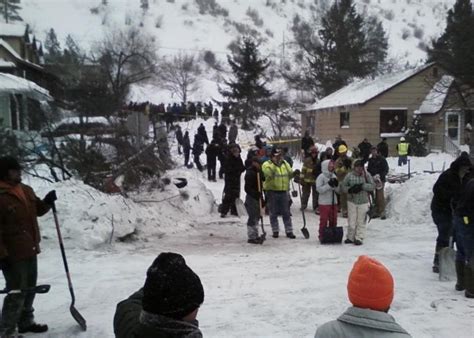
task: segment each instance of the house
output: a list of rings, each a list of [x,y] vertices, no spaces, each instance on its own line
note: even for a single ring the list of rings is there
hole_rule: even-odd
[[[454,79],[434,63],[430,63],[420,67],[396,73],[383,75],[373,79],[365,79],[356,81],[325,97],[301,112],[303,130],[307,130],[322,143],[334,139],[336,135],[340,135],[346,141],[350,148],[356,147],[364,138],[368,138],[369,142],[373,144],[379,143],[381,139],[386,136],[391,157],[395,155],[395,147],[401,136],[404,136],[415,115],[419,115],[423,124],[430,135],[435,137],[431,137],[431,149],[446,150],[447,146],[451,147],[454,152],[460,145],[465,143],[464,136],[464,126],[468,123],[472,123],[472,114],[466,105],[461,103],[453,88]]]
[[[41,128],[42,121],[44,117],[41,101],[52,101],[50,94],[51,90],[56,88],[56,80],[43,66],[44,62],[42,46],[30,32],[27,25],[17,24],[0,23],[0,126],[17,130],[28,130]]]
[[[43,117],[43,110],[41,107],[42,102],[51,101],[53,100],[48,91],[31,81],[11,74],[4,73],[0,73],[0,127],[16,130],[36,130],[40,128]]]

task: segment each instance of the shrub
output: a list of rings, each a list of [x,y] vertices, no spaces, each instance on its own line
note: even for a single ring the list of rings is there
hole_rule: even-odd
[[[207,50],[204,54],[203,59],[209,66],[213,67],[216,63],[216,58],[215,54],[211,51]]]
[[[422,28],[416,27],[414,30],[414,36],[419,39],[421,39],[422,38],[424,34],[424,30]]]
[[[409,30],[405,28],[402,31],[402,39],[405,40],[411,35],[410,30]]]
[[[259,27],[263,26],[263,19],[261,19],[259,15],[257,10],[249,7],[246,12],[246,13],[252,20],[257,27]]]

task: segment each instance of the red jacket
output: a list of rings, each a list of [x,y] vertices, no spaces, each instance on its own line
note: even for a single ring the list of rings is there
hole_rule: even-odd
[[[41,239],[37,221],[37,217],[46,214],[50,207],[36,196],[32,188],[21,183],[16,186],[12,186],[0,180],[0,259],[8,257],[11,261],[18,261],[36,256],[40,251],[39,243]]]

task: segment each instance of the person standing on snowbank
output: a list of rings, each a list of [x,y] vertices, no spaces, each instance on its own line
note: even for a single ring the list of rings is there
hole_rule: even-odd
[[[348,308],[337,320],[328,322],[320,326],[316,331],[315,338],[333,338],[337,337],[364,338],[406,338],[411,336],[407,331],[402,328],[388,312],[394,296],[394,281],[390,272],[382,263],[368,256],[359,256],[352,269],[348,278],[347,289],[349,299],[353,306]]]
[[[21,166],[15,158],[8,156],[0,158],[0,267],[4,276],[7,290],[22,290],[35,287],[37,283],[37,256],[40,252],[39,244],[41,239],[37,218],[47,213],[53,205],[57,195],[54,190],[50,191],[43,200],[38,198],[31,187],[21,183]],[[9,293],[4,299],[0,323],[0,337],[7,337],[14,336],[17,328],[20,333],[32,332],[39,333],[48,331],[48,326],[44,324],[39,324],[34,321],[33,308],[35,293],[21,293]]]
[[[120,338],[137,338],[172,337],[201,338],[202,334],[199,328],[199,324],[196,319],[198,311],[204,300],[204,290],[200,278],[186,263],[184,258],[178,254],[169,252],[160,254],[148,269],[145,283],[143,287],[128,298],[118,303],[116,309],[113,322],[115,337]]]

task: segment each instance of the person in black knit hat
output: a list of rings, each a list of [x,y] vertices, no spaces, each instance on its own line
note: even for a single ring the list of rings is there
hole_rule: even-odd
[[[199,276],[190,269],[181,255],[174,253],[161,253],[148,269],[147,276],[144,286],[127,299],[118,303],[114,318],[114,331],[117,338],[132,337],[136,338],[157,337],[181,337],[196,338],[203,337],[196,319],[198,310],[204,299],[204,291]]]

